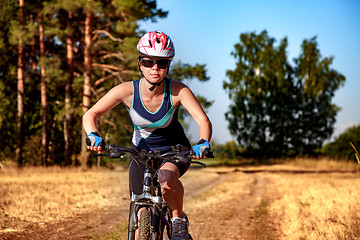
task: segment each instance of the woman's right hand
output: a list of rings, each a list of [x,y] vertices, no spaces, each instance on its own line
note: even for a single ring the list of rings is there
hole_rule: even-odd
[[[102,151],[105,147],[105,142],[101,137],[98,132],[90,132],[87,138],[86,139],[87,148],[90,150],[95,151]]]

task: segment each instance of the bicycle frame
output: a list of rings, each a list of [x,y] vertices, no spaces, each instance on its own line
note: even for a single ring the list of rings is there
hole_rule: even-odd
[[[153,159],[146,159],[144,175],[143,188],[142,194],[137,195],[133,193],[131,195],[130,214],[129,218],[128,235],[128,239],[131,240],[135,239],[135,231],[139,228],[138,223],[139,223],[138,214],[141,208],[147,209],[151,211],[151,217],[152,215],[150,231],[151,239],[157,240],[158,239],[162,239],[165,226],[167,227],[167,231],[168,239],[171,239],[171,235],[170,228],[171,224],[170,220],[171,218],[171,214],[170,210],[167,205],[162,196],[161,189],[159,182],[158,182],[155,169],[151,168]]]

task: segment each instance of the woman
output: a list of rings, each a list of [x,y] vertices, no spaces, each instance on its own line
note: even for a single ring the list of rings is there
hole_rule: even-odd
[[[194,119],[200,127],[199,142],[193,148],[197,158],[204,158],[204,151],[210,148],[209,143],[212,133],[211,122],[196,99],[192,91],[181,82],[166,78],[171,61],[175,53],[173,43],[169,36],[159,31],[154,31],[145,34],[138,42],[137,48],[139,55],[138,65],[143,78],[136,81],[123,83],[114,87],[91,108],[83,115],[83,126],[88,135],[87,144],[89,149],[95,151],[101,151],[104,145],[104,141],[97,132],[97,120],[105,113],[120,103],[124,103],[128,110],[134,125],[134,132],[132,140],[132,147],[140,151],[142,149],[168,151],[173,146],[179,144],[191,148],[190,144],[178,119],[178,107],[182,104]],[[183,201],[184,189],[179,179],[187,170],[189,166],[166,161],[160,168],[158,176],[164,198],[173,213],[173,240],[188,239],[188,220],[183,211]],[[144,167],[131,161],[129,168],[129,180],[130,192],[141,195]]]

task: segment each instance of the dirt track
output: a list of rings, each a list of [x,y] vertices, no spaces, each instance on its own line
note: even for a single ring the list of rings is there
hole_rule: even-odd
[[[191,224],[191,233],[194,239],[253,239],[253,229],[251,220],[253,216],[253,212],[258,206],[265,192],[267,184],[267,180],[259,174],[246,174],[233,170],[230,172],[223,173],[226,177],[224,181],[218,184],[208,191],[202,193],[188,200],[188,202],[193,202],[194,205],[189,203]]]
[[[238,171],[234,168],[222,168],[220,169],[210,168],[202,171],[200,176],[197,169],[191,169],[187,174],[188,178],[184,177],[183,181],[185,188],[185,198],[184,209],[189,217],[190,221],[190,230],[194,239],[251,239],[252,234],[251,223],[252,214],[259,204],[265,192],[268,181],[261,173],[254,173],[248,174]],[[13,222],[9,221],[8,225],[23,225],[24,231],[18,232],[10,232],[0,235],[0,239],[88,239],[115,231],[116,228],[125,229],[128,215],[128,204],[115,204],[101,209],[95,209],[88,214],[78,215],[65,221],[61,221],[39,224],[22,222],[18,222],[13,218]],[[193,181],[192,175],[197,176],[197,182]]]

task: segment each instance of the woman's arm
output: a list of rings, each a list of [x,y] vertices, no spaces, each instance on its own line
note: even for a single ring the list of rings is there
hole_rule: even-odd
[[[192,92],[186,85],[182,83],[177,81],[173,81],[173,86],[172,90],[173,94],[173,101],[175,104],[175,106],[181,103],[190,114],[199,126],[200,129],[199,134],[199,140],[202,139],[209,141],[211,140],[212,132],[212,125],[208,117],[201,106]]]
[[[97,132],[98,130],[97,125],[98,119],[108,111],[117,105],[122,102],[128,106],[131,106],[132,100],[132,82],[126,82],[112,88],[109,92],[104,95],[97,103],[86,112],[83,117],[83,127],[87,134],[91,132]]]

